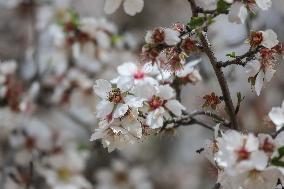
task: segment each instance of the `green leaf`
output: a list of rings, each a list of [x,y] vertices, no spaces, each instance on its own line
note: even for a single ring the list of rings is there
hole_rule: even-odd
[[[228,57],[235,58],[236,58],[236,52],[232,52],[225,55]]]
[[[189,23],[188,24],[192,29],[196,29],[198,27],[202,26],[206,20],[205,17],[192,17]]]
[[[280,157],[283,157],[284,155],[284,146],[278,149],[278,150]]]
[[[217,4],[217,12],[219,13],[223,13],[229,10],[229,9],[231,5],[231,4],[226,3],[224,0],[219,0]]]

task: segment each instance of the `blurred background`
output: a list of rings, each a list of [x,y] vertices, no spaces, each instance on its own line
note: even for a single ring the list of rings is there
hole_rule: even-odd
[[[106,15],[103,10],[105,0],[0,0],[0,62],[1,77],[5,76],[10,83],[7,89],[11,100],[1,100],[0,117],[0,188],[8,189],[19,188],[34,188],[83,189],[87,188],[112,189],[197,189],[213,188],[216,179],[216,172],[203,155],[195,152],[203,146],[205,140],[214,138],[212,132],[198,126],[184,127],[172,132],[168,132],[152,137],[143,143],[128,146],[123,150],[109,153],[98,141],[90,143],[89,139],[96,126],[95,108],[98,98],[90,92],[94,81],[99,78],[110,79],[116,74],[116,67],[124,62],[132,61],[139,64],[139,54],[143,44],[146,31],[159,26],[167,27],[177,22],[187,23],[191,15],[190,8],[186,0],[145,0],[145,5],[142,12],[133,17],[129,16],[121,8],[112,15]],[[233,95],[240,91],[245,98],[238,116],[244,129],[254,132],[269,131],[274,129],[266,116],[273,106],[280,106],[284,97],[284,68],[282,61],[277,67],[277,71],[271,82],[267,84],[258,98],[249,84],[243,67],[232,67],[225,70]],[[245,25],[240,25],[229,23],[226,16],[217,17],[216,22],[209,27],[209,37],[219,60],[226,60],[226,54],[235,51],[238,55],[246,52],[249,47],[244,43],[250,30],[264,30],[271,27],[278,35],[279,41],[284,41],[284,0],[273,0],[273,7],[267,11],[257,13],[255,17],[250,17]],[[63,45],[64,34],[59,28],[61,22],[65,20],[67,11],[77,13],[80,18],[94,18],[99,29],[107,34],[109,44],[100,42],[95,46],[78,49],[75,47],[69,48]],[[205,57],[201,57],[203,62],[198,66],[204,80],[194,86],[187,86],[183,88],[181,97],[189,112],[202,107],[202,97],[212,91],[221,94],[211,67]],[[217,112],[224,115],[223,109],[218,107]],[[105,35],[95,36],[104,39]],[[236,94],[233,101],[237,101]]]

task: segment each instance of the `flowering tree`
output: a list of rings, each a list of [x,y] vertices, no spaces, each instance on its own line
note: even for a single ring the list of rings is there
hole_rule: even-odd
[[[127,33],[120,33],[115,25],[107,20],[82,17],[65,4],[60,4],[56,1],[39,2],[19,0],[5,4],[9,7],[17,7],[28,11],[32,27],[30,35],[37,37],[28,44],[25,63],[19,64],[15,61],[3,61],[0,65],[0,101],[1,107],[0,118],[1,138],[0,142],[3,155],[0,159],[1,176],[0,188],[44,188],[65,189],[113,188],[150,189],[154,188],[145,169],[131,165],[123,161],[113,161],[110,168],[97,171],[95,182],[85,174],[93,151],[93,143],[80,141],[76,137],[77,131],[56,127],[72,124],[80,125],[88,135],[92,132],[90,141],[101,140],[102,144],[109,152],[148,140],[152,136],[170,132],[184,126],[198,125],[212,131],[212,138],[206,141],[198,153],[205,155],[217,171],[218,177],[214,189],[251,189],[255,188],[266,189],[282,188],[281,184],[284,180],[284,101],[281,107],[275,107],[267,114],[275,126],[274,133],[250,133],[240,122],[238,114],[242,107],[244,97],[241,92],[235,94],[231,92],[224,70],[232,66],[245,67],[248,82],[259,96],[263,87],[271,80],[284,53],[284,47],[273,30],[251,31],[246,41],[247,50],[244,54],[228,53],[225,61],[218,60],[208,37],[208,31],[219,15],[228,15],[228,21],[238,24],[244,24],[248,16],[256,10],[268,10],[271,6],[271,0],[188,0],[188,5],[191,9],[191,17],[187,23],[175,23],[169,27],[157,27],[145,33],[145,41],[139,56],[139,61],[134,63],[134,51],[137,46]],[[210,91],[202,97],[202,108],[189,112],[186,108],[180,93],[186,85],[194,86],[203,80],[199,68],[202,63],[201,56],[207,56],[208,66],[212,67],[221,92]],[[110,15],[122,5],[127,14],[133,16],[143,10],[144,0],[105,0],[104,11]],[[118,76],[108,81],[100,78],[113,76],[113,72],[106,72],[115,68]],[[92,104],[95,102],[93,92],[100,98],[94,114]],[[223,108],[225,114],[218,113],[217,108]],[[51,120],[56,119],[65,120],[54,124]],[[47,114],[47,121],[43,121],[42,114]],[[91,128],[98,122],[93,133]],[[207,119],[212,121],[209,125]]]
[[[273,108],[269,115],[271,119],[277,126],[276,132],[271,134],[253,133],[246,133],[239,124],[237,116],[243,98],[241,93],[231,94],[223,70],[232,65],[242,66],[246,68],[249,82],[259,96],[264,82],[269,82],[275,72],[277,62],[283,55],[283,44],[277,40],[277,36],[275,32],[269,29],[264,31],[252,31],[248,37],[248,51],[244,54],[238,56],[235,52],[229,53],[227,61],[218,61],[207,37],[207,32],[216,17],[222,14],[228,14],[229,21],[240,24],[245,22],[247,16],[257,8],[266,10],[272,5],[270,0],[237,1],[231,0],[217,0],[217,8],[213,10],[204,9],[198,6],[194,0],[188,0],[192,12],[192,16],[187,24],[177,23],[169,28],[159,27],[147,32],[141,55],[141,64],[126,63],[118,67],[117,70],[120,76],[109,82],[105,80],[97,80],[93,90],[102,100],[97,107],[97,115],[100,119],[99,125],[90,140],[102,139],[103,144],[111,151],[116,148],[120,149],[126,145],[147,139],[147,135],[194,124],[202,126],[215,131],[215,138],[207,144],[205,150],[209,158],[218,170],[218,180],[215,188],[272,188],[276,186],[278,180],[283,177],[283,160],[284,154],[283,131],[283,108]],[[222,96],[218,96],[213,92],[203,97],[204,101],[203,107],[210,107],[214,110],[223,103],[228,116],[228,120],[212,111],[200,110],[202,111],[187,112],[181,101],[180,92],[185,84],[194,84],[202,79],[196,67],[200,61],[187,61],[192,54],[205,54],[208,58],[216,76],[222,92]],[[125,0],[124,7],[126,12],[131,15],[141,10],[142,2],[138,1],[129,2]],[[195,117],[200,115],[208,116],[216,122],[217,126],[208,125]],[[106,1],[106,11],[116,9],[118,1]],[[232,100],[232,95],[238,95],[238,101],[235,106]]]

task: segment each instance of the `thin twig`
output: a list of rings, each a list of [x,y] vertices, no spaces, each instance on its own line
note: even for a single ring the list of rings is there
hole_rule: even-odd
[[[257,53],[259,52],[260,48],[256,48],[255,50],[251,50],[244,54],[240,56],[236,56],[235,59],[226,61],[224,62],[217,62],[217,66],[220,67],[226,67],[230,65],[239,65],[244,67],[247,63],[248,62],[254,59]]]

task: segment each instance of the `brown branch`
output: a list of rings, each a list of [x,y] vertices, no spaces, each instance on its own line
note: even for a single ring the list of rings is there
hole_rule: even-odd
[[[205,36],[204,32],[201,32],[199,36],[202,44],[203,45],[205,54],[207,55],[213,68],[218,80],[220,86],[222,91],[223,97],[224,100],[227,108],[227,112],[230,118],[231,124],[233,129],[238,129],[238,125],[235,113],[235,110],[230,93],[227,82],[225,78],[224,74],[221,68],[217,66],[217,59],[211,49],[208,41],[206,36]]]
[[[250,50],[246,53],[242,55],[238,56],[236,56],[234,60],[230,60],[223,62],[221,61],[217,62],[217,66],[220,67],[226,67],[232,65],[239,65],[244,67],[249,61],[253,60],[258,52],[259,52],[260,48],[256,48],[255,50]]]
[[[177,128],[181,126],[187,126],[196,124],[211,130],[214,130],[213,127],[201,121],[196,119],[195,116],[198,116],[203,115],[212,118],[225,126],[229,126],[229,122],[213,112],[200,110],[196,110],[189,114],[188,113],[184,113],[184,115],[180,117],[176,118],[173,118],[165,121],[162,127],[159,132],[165,130],[168,125],[173,124],[173,128]]]
[[[210,44],[207,39],[203,31],[199,35],[200,40],[203,47],[203,50],[208,57],[217,77],[223,96],[227,109],[228,114],[230,118],[232,129],[238,129],[238,125],[235,113],[235,109],[232,100],[228,86],[228,85],[221,67],[217,66],[218,61],[211,49]],[[187,0],[190,4],[192,12],[192,16],[194,17],[198,16],[198,11],[200,11],[195,2],[195,0]]]

